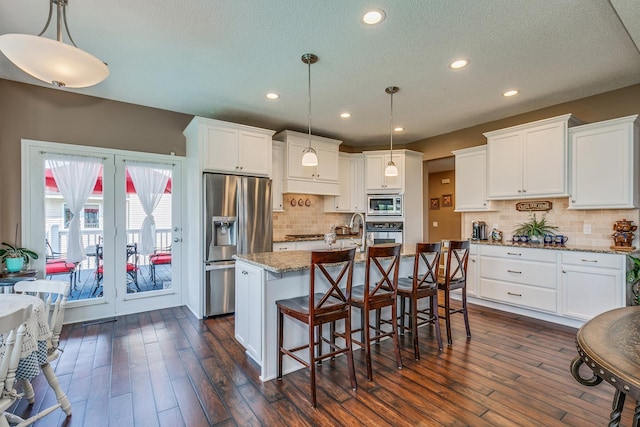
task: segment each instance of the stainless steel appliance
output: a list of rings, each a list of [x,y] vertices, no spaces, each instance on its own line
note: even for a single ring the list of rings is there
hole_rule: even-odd
[[[483,221],[472,221],[472,240],[488,240],[489,236],[488,233],[487,224]]]
[[[203,178],[204,198],[205,247],[204,256],[205,282],[205,316],[210,316],[234,312],[235,306],[235,262],[233,255],[240,254],[272,251],[272,226],[271,179],[263,178],[206,173]]]
[[[372,234],[373,236],[373,244],[388,243],[403,243],[403,222],[366,222],[366,229],[367,235]]]
[[[399,194],[371,194],[367,196],[367,216],[402,216],[403,212],[403,197]]]

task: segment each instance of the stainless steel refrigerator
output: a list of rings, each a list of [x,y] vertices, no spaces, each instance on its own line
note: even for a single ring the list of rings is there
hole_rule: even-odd
[[[272,251],[272,212],[271,179],[263,178],[206,173],[203,178],[204,198],[205,246],[204,250],[205,290],[205,316],[210,316],[235,312],[235,262],[232,255]]]

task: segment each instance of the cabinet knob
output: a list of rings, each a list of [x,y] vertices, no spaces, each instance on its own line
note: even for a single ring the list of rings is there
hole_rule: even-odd
[[[528,190],[525,189],[523,189],[522,192],[524,193]]]
[[[562,270],[562,273],[566,273],[567,271],[566,270]]]
[[[245,270],[243,270],[242,273],[243,275],[247,275],[249,273]]]
[[[243,170],[243,168],[244,167],[240,166],[240,170]]]
[[[522,190],[518,190],[518,193],[522,193]]]

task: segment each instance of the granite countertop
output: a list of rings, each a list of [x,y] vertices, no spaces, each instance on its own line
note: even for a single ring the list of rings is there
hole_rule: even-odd
[[[318,232],[315,236],[311,235],[303,237],[297,237],[287,236],[280,238],[274,239],[273,243],[299,242],[306,241],[324,241],[324,234]],[[336,234],[336,240],[347,239],[352,239],[357,240],[362,238],[362,234]]]
[[[235,259],[261,268],[274,273],[285,273],[310,269],[311,257],[311,251],[298,250],[296,251],[270,252],[249,254],[241,254],[233,256]],[[410,244],[408,248],[403,245],[402,249],[401,258],[412,257],[415,255],[415,246]],[[356,252],[354,261],[355,265],[366,261],[366,253],[360,252]]]
[[[607,246],[570,245],[547,245],[523,243],[514,243],[510,240],[506,240],[501,242],[496,242],[488,240],[486,241],[477,241],[473,240],[472,244],[495,246],[517,247],[538,249],[553,250],[574,251],[611,254],[630,254],[637,255],[640,253],[640,249],[636,249],[632,251],[622,251],[613,249]]]

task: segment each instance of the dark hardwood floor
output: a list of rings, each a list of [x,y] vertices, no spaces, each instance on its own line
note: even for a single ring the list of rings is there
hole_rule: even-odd
[[[573,379],[569,371],[570,362],[576,354],[574,339],[576,330],[471,305],[470,314],[472,337],[467,343],[461,316],[454,316],[453,345],[439,353],[430,328],[420,328],[422,360],[414,361],[410,334],[402,338],[404,369],[395,368],[392,343],[388,340],[373,349],[374,381],[368,383],[362,351],[355,351],[358,391],[351,391],[344,357],[325,362],[318,370],[318,407],[314,410],[309,403],[308,371],[302,370],[288,375],[281,381],[259,382],[257,368],[233,337],[234,319],[232,315],[199,321],[184,307],[118,317],[116,322],[66,325],[63,330],[64,353],[54,366],[62,386],[72,402],[73,416],[67,419],[59,409],[34,425],[41,426],[191,426],[298,426],[321,425],[410,426],[603,426],[607,425],[614,389],[605,383],[595,387],[582,386]],[[32,408],[22,401],[13,410],[23,417],[55,403],[55,397],[40,375],[33,381],[37,399]],[[630,426],[633,402],[627,401],[622,424]]]

